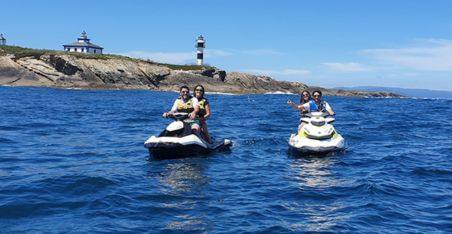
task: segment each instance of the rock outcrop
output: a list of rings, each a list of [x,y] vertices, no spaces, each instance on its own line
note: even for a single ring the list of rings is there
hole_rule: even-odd
[[[227,73],[215,67],[182,65],[161,64],[148,61],[113,55],[98,55],[94,56],[53,51],[43,51],[26,49],[18,47],[0,47],[0,85],[21,86],[37,86],[71,88],[102,89],[141,89],[164,90],[178,90],[181,84],[185,84],[191,87],[197,84],[201,84],[210,92],[243,93],[298,93],[305,89],[310,89],[306,84],[296,82],[277,81],[267,76],[260,76],[236,72]],[[398,95],[380,92],[368,92],[333,90],[325,90],[325,94],[345,96],[397,97]],[[9,53],[1,48],[20,50],[18,53]]]

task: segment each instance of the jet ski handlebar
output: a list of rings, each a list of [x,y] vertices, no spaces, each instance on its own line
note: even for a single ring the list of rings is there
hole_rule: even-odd
[[[189,118],[189,114],[187,113],[176,112],[172,113],[168,113],[167,116],[169,118],[176,119],[174,120],[179,120],[181,121],[186,119]]]

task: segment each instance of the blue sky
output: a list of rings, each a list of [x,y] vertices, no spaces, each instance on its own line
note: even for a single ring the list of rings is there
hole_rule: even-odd
[[[0,33],[5,34],[9,44],[35,48],[62,49],[62,44],[74,41],[82,31],[86,30],[93,43],[103,46],[106,53],[121,54],[164,62],[190,64],[195,62],[194,41],[199,34],[205,35],[206,41],[205,62],[229,71],[239,71],[268,75],[279,80],[299,81],[308,84],[328,87],[369,85],[414,88],[425,88],[452,91],[452,1],[267,1],[162,1],[116,1],[112,0],[72,1],[12,1],[0,0],[1,12]]]

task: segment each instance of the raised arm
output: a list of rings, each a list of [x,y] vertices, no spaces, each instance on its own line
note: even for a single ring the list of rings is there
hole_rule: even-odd
[[[290,100],[288,100],[287,103],[288,104],[292,107],[299,110],[303,110],[306,108],[302,105],[297,105]]]

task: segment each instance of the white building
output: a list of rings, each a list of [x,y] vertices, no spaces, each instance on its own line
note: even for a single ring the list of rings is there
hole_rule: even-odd
[[[197,65],[203,65],[203,51],[205,47],[205,41],[202,35],[200,35],[197,40],[196,42],[197,54]]]
[[[6,45],[6,40],[3,35],[4,34],[0,34],[0,47],[2,45]]]
[[[78,41],[69,44],[63,45],[64,49],[64,51],[71,52],[87,53],[98,54],[102,54],[103,48],[90,42],[85,31],[84,30],[82,34],[81,35],[77,40]]]

